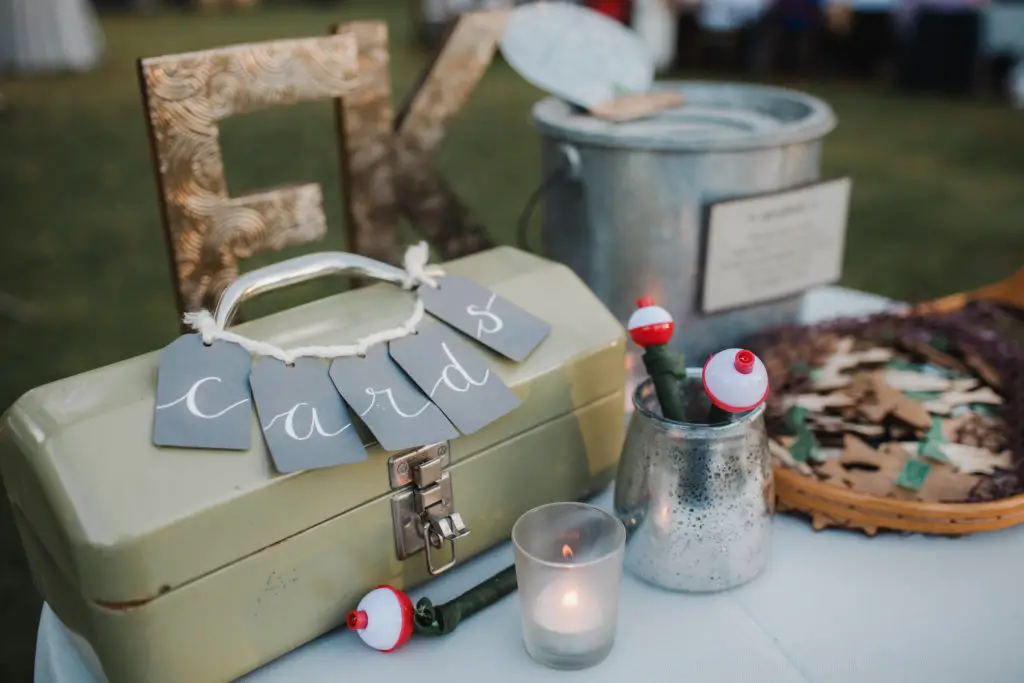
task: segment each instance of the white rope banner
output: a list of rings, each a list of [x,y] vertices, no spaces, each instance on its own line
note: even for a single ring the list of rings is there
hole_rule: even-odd
[[[354,356],[364,356],[370,347],[381,343],[385,343],[414,334],[425,314],[424,304],[418,295],[412,313],[400,326],[369,334],[352,344],[340,345],[299,347],[286,350],[267,342],[252,339],[226,329],[218,325],[212,313],[206,310],[185,313],[183,322],[200,334],[207,345],[218,339],[234,343],[255,355],[273,357],[287,364],[293,363],[297,358],[306,357],[329,359]],[[406,290],[417,289],[421,286],[438,287],[435,278],[445,274],[442,268],[427,264],[429,254],[427,242],[421,242],[407,249],[403,261],[405,276],[399,284]]]

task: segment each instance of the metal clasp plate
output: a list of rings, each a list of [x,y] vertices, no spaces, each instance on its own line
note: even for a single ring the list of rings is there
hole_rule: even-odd
[[[455,512],[450,474],[444,470],[450,465],[450,447],[448,441],[394,455],[389,460],[389,481],[393,489],[400,489],[391,500],[397,558],[402,561],[424,549],[429,573],[436,576],[455,565],[457,561],[456,541],[470,533],[459,513]],[[436,552],[447,542],[451,545],[451,559],[443,564],[436,564]]]

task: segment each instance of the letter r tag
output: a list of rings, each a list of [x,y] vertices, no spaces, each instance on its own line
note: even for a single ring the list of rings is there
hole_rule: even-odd
[[[439,408],[430,401],[389,356],[385,345],[376,345],[369,349],[365,357],[345,357],[334,359],[330,369],[330,377],[350,408],[358,414],[385,450],[396,451],[430,444],[455,438],[459,434]]]
[[[154,415],[153,442],[156,446],[226,450],[248,450],[251,444],[252,418],[249,384],[251,361],[248,351],[233,343],[219,340],[206,347],[199,334],[185,334],[161,350]]]
[[[470,434],[508,413],[519,405],[520,401],[480,356],[455,333],[439,323],[423,321],[417,329],[418,333],[390,342],[390,354],[393,359],[441,410],[461,433]]]

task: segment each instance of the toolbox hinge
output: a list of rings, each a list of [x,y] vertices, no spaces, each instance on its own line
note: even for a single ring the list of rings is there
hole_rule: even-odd
[[[447,441],[393,455],[388,462],[390,488],[399,490],[392,498],[391,504],[397,556],[399,560],[404,560],[425,549],[426,562],[429,573],[436,576],[455,565],[457,561],[456,542],[470,533],[459,514],[454,508],[453,493],[450,475],[446,470],[450,463],[450,446]],[[451,559],[443,564],[435,565],[436,551],[441,549],[447,540],[451,550]]]

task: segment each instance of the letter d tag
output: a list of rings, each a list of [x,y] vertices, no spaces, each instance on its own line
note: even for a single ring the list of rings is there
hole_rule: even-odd
[[[328,374],[328,365],[324,360],[299,357],[291,367],[274,358],[266,357],[257,361],[251,371],[250,382],[263,435],[277,471],[283,474],[297,471],[329,467],[366,460],[368,455],[346,408]]]
[[[236,344],[219,340],[206,347],[199,334],[185,334],[166,346],[161,353],[154,415],[153,442],[156,446],[226,450],[248,450],[251,442],[252,412],[248,379],[251,365],[250,353]]]
[[[476,352],[454,332],[436,322],[423,321],[417,329],[418,333],[390,342],[390,355],[441,410],[461,433],[470,434],[508,413],[519,405],[520,401]]]
[[[438,288],[423,285],[417,290],[427,312],[451,325],[480,343],[514,361],[522,361],[545,339],[551,329],[550,325],[488,289],[466,278],[455,276],[445,276],[437,279]]]

